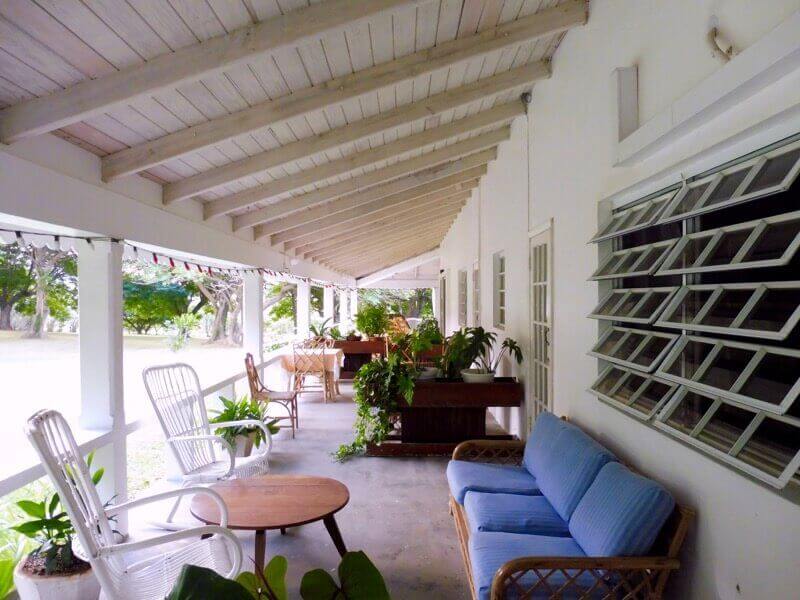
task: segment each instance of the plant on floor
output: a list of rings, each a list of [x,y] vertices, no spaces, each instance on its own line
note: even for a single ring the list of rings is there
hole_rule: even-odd
[[[23,522],[11,528],[21,534],[36,541],[38,545],[25,558],[23,567],[27,573],[37,576],[46,575],[64,575],[83,572],[91,567],[73,553],[73,538],[75,531],[70,519],[61,505],[59,495],[55,493],[45,497],[43,501],[23,500],[16,502],[16,506],[32,519]],[[104,469],[100,468],[90,474],[93,484],[97,486],[104,474]],[[87,467],[91,470],[94,454],[90,453],[86,458]],[[110,505],[111,500],[105,504]]]
[[[342,461],[355,455],[363,453],[368,443],[381,444],[394,429],[396,418],[398,401],[402,398],[410,405],[413,398],[416,370],[404,360],[401,354],[391,351],[387,356],[376,359],[362,366],[353,378],[354,400],[356,407],[356,417],[354,425],[355,435],[353,442],[341,445],[334,455],[337,460]]]
[[[265,423],[271,434],[276,434],[279,430],[276,419],[267,422],[267,404],[244,395],[240,398],[231,400],[221,396],[219,399],[222,405],[223,409],[210,411],[214,416],[209,419],[211,424],[235,421],[250,420],[257,420]],[[264,434],[260,428],[247,426],[217,428],[216,433],[228,442],[233,448],[237,448],[237,442],[244,438],[252,438],[253,445],[258,448],[263,440]]]
[[[375,337],[383,335],[386,332],[389,325],[389,316],[385,306],[382,304],[367,304],[356,313],[355,318],[355,325],[358,330],[369,337]]]
[[[167,600],[195,600],[217,598],[224,598],[228,600],[289,600],[285,578],[289,563],[284,556],[276,555],[265,567],[263,573],[242,572],[235,580],[228,579],[207,568],[190,565],[184,567]],[[316,569],[308,572],[301,578],[300,595],[303,600],[389,600],[390,596],[381,573],[363,551],[345,553],[338,568],[339,583],[324,569]]]

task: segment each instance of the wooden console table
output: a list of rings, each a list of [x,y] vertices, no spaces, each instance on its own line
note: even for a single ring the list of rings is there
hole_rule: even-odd
[[[334,347],[343,351],[344,355],[344,363],[341,370],[340,379],[352,379],[360,367],[372,360],[373,355],[380,355],[382,356],[386,354],[386,342],[383,340],[364,340],[358,341],[338,340],[334,342]]]
[[[369,445],[367,453],[372,456],[416,456],[450,454],[458,443],[470,439],[512,439],[511,435],[497,427],[492,431],[487,431],[487,407],[520,407],[524,400],[524,388],[515,378],[498,378],[492,383],[482,384],[440,380],[416,381],[413,400],[410,406],[401,401],[399,410],[401,426],[400,435],[379,446]]]

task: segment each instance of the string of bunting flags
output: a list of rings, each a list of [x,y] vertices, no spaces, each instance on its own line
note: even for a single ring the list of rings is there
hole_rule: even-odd
[[[181,258],[143,248],[124,240],[102,237],[59,235],[7,229],[0,229],[0,243],[8,245],[15,243],[23,247],[32,246],[39,248],[46,247],[52,250],[58,250],[76,252],[81,241],[90,245],[95,241],[111,241],[123,245],[123,257],[130,260],[138,260],[143,263],[159,265],[171,268],[182,268],[189,272],[194,271],[212,276],[222,274],[236,274],[257,273],[275,280],[290,282],[300,282],[341,291],[351,291],[355,288],[296,274],[286,270],[277,270],[266,267],[231,267],[215,265]]]

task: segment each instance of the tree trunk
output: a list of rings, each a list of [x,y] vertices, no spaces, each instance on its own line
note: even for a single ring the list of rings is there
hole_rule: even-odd
[[[229,304],[231,308],[230,312],[231,316],[228,340],[232,345],[241,345],[243,340],[243,336],[241,319],[242,311],[242,287],[239,287],[231,296]]]
[[[9,304],[0,306],[0,330],[12,330],[11,318],[12,314],[13,305]]]
[[[39,339],[46,337],[46,322],[49,315],[49,309],[47,303],[47,274],[41,269],[37,269],[36,274],[35,299],[35,311],[32,320],[28,337]]]
[[[214,319],[209,336],[209,343],[226,339],[226,327],[229,308],[229,303],[225,301],[215,307]]]

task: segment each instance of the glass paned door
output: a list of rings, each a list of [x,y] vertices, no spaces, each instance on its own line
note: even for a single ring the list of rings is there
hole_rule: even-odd
[[[529,431],[538,414],[544,411],[552,411],[552,305],[552,229],[548,229],[530,238],[529,253],[530,281],[530,336],[531,344],[529,366],[528,405],[528,425]]]

